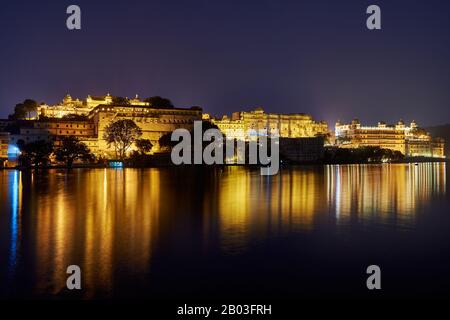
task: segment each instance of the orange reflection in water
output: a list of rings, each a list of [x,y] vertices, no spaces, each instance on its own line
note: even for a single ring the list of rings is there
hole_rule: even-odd
[[[426,164],[410,164],[312,166],[283,168],[278,175],[271,177],[260,176],[260,171],[241,167],[227,167],[222,170],[156,169],[136,170],[132,169],[118,170],[109,169],[85,170],[52,170],[36,173],[12,171],[0,172],[0,199],[5,205],[7,215],[0,215],[0,221],[8,222],[0,225],[11,236],[8,249],[11,271],[15,270],[17,256],[26,251],[27,265],[33,274],[33,291],[39,294],[65,294],[66,267],[74,263],[82,268],[83,297],[97,297],[111,294],[121,274],[143,276],[148,274],[152,256],[157,247],[184,250],[183,244],[192,245],[199,234],[206,251],[211,244],[227,254],[239,254],[261,239],[282,237],[292,232],[310,233],[320,228],[341,227],[357,224],[389,225],[406,229],[413,227],[419,211],[446,192],[446,165],[442,163]],[[170,250],[160,249],[170,256]]]
[[[122,268],[133,267],[133,272],[142,273],[148,272],[154,240],[157,230],[160,201],[160,174],[158,170],[139,171],[135,170],[94,170],[87,172],[76,172],[67,177],[64,173],[46,176],[48,192],[43,197],[41,193],[37,201],[33,205],[33,217],[36,228],[35,236],[36,266],[37,291],[56,293],[61,292],[66,286],[66,267],[72,264],[80,265],[83,273],[83,282],[96,285],[88,289],[86,296],[111,293],[114,275],[113,270],[119,270],[117,264],[124,264]]]
[[[445,194],[446,188],[446,163],[424,163],[419,165],[409,164],[359,165],[327,166],[328,196],[327,202],[333,205],[338,223],[343,224],[348,223],[350,219],[364,223],[373,223],[374,221],[409,228],[414,222],[415,214],[418,209],[430,201],[432,197]]]
[[[334,223],[345,225],[352,223],[370,223],[394,225],[408,229],[413,226],[415,214],[419,208],[425,205],[434,197],[445,194],[446,190],[446,163],[425,163],[420,165],[408,164],[359,165],[343,165],[316,167],[300,167],[282,170],[278,175],[271,177],[260,176],[258,171],[249,171],[243,168],[227,168],[221,176],[218,191],[218,226],[223,250],[229,253],[238,253],[247,248],[250,241],[271,236],[281,235],[286,232],[311,232],[316,225]]]

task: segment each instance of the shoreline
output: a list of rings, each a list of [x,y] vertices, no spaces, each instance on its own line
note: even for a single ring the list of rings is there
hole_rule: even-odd
[[[190,164],[192,165],[184,165],[164,164],[141,166],[125,165],[119,168],[112,167],[106,164],[95,164],[91,165],[74,165],[70,168],[62,165],[54,165],[38,167],[22,167],[18,166],[14,167],[0,167],[0,170],[18,170],[22,171],[37,170],[64,169],[68,170],[75,169],[136,169],[161,168],[208,168],[231,167],[243,167],[256,169],[262,167],[261,165],[239,164],[208,165],[204,164],[198,165]],[[310,162],[296,163],[292,162],[288,163],[280,163],[280,168],[285,168],[301,166],[316,166],[339,165],[377,165],[400,164],[438,163],[445,163],[450,162],[448,158],[443,159],[433,158],[420,158],[416,159],[405,159],[400,161],[390,162],[344,162],[340,163]]]

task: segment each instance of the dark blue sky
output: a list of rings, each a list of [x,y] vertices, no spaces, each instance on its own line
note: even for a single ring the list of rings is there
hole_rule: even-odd
[[[371,124],[381,120],[393,122],[400,118],[409,121],[413,119],[424,125],[450,123],[450,1],[426,0],[353,1],[321,0],[296,1],[268,0],[248,1],[244,0],[84,1],[24,1],[0,2],[0,117],[6,117],[17,103],[27,98],[53,103],[60,100],[68,91],[72,96],[83,98],[88,94],[99,95],[109,93],[130,97],[137,93],[142,97],[157,95],[169,97],[178,106],[201,105],[207,113],[219,114],[262,106],[269,112],[305,112],[333,124],[338,119],[346,121],[356,117]],[[77,3],[82,9],[82,31],[69,31],[66,27],[66,6]],[[382,8],[382,31],[366,30],[366,7],[376,3]]]

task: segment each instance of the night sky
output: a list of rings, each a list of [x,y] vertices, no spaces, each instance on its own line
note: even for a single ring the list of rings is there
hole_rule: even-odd
[[[407,121],[414,119],[424,126],[450,123],[450,1],[425,0],[353,1],[321,0],[297,1],[267,0],[249,1],[245,0],[83,1],[24,1],[0,1],[0,117],[6,117],[18,102],[31,97],[39,102],[56,103],[67,93],[80,98],[92,95],[112,94],[131,97],[137,93],[142,97],[158,95],[170,98],[176,106],[201,106],[205,111],[216,115],[263,106],[266,111],[289,113],[308,113],[333,125],[336,120],[348,121],[355,117],[373,124],[380,120],[392,123],[401,118]],[[66,27],[66,7],[71,4],[80,5],[82,12],[82,31],[69,31]],[[382,31],[369,31],[366,27],[366,7],[371,4],[380,5],[382,12]]]

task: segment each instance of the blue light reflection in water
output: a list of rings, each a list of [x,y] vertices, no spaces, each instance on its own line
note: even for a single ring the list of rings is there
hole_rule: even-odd
[[[20,219],[19,215],[20,199],[19,200],[20,192],[20,181],[21,175],[19,171],[15,170],[10,173],[11,177],[12,176],[10,188],[11,202],[11,219],[10,225],[11,239],[10,243],[9,264],[9,269],[11,275],[14,271],[17,261],[18,244]]]

